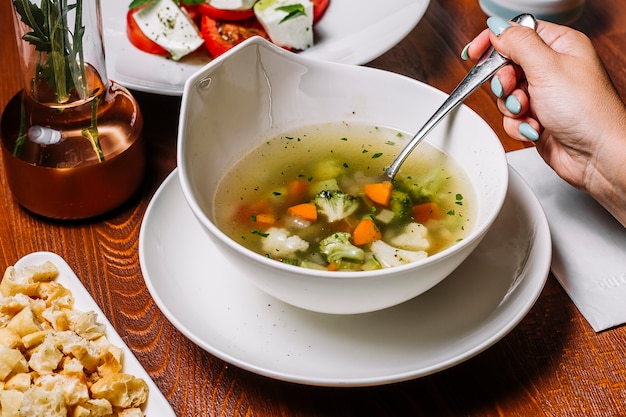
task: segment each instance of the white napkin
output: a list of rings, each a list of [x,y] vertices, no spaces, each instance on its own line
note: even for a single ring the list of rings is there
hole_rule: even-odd
[[[553,240],[553,255],[551,270],[584,316],[596,332],[608,329],[626,322],[626,229],[599,204],[588,195],[572,187],[559,177],[543,160],[534,147],[507,153],[508,162],[526,181],[538,198],[546,214]]]

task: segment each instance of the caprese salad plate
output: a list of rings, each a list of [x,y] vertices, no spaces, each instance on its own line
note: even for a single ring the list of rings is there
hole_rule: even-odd
[[[364,64],[378,57],[393,47],[409,33],[421,19],[429,5],[429,0],[387,0],[383,3],[377,0],[330,0],[328,8],[321,19],[315,24],[315,42],[313,46],[299,53],[315,59],[358,65]],[[130,89],[152,93],[177,96],[181,95],[187,78],[212,60],[209,52],[200,50],[177,61],[161,56],[144,52],[132,45],[127,36],[127,14],[130,0],[107,0],[101,4],[107,66],[107,74],[110,79]]]

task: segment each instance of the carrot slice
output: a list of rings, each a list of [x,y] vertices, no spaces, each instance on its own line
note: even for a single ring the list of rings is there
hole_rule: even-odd
[[[427,203],[423,203],[412,207],[412,212],[414,220],[419,223],[425,223],[430,220],[435,220],[439,219],[441,215],[439,206],[433,202],[429,202]]]
[[[271,205],[267,199],[263,199],[249,204],[245,204],[239,207],[234,216],[233,219],[236,222],[245,224],[250,223],[250,224],[255,223],[258,221],[257,217],[262,214],[276,217],[273,214],[273,209]],[[261,220],[262,220],[264,216],[261,216]]]
[[[303,201],[307,195],[309,187],[309,183],[304,180],[293,180],[288,183],[286,187],[287,187],[287,194],[288,200],[294,204]]]
[[[383,206],[387,206],[390,202],[393,186],[391,182],[386,181],[381,183],[366,184],[364,187],[364,191],[366,196],[375,203],[379,204]]]
[[[327,270],[330,271],[338,271],[339,269],[339,265],[336,263],[332,262],[327,266]]]
[[[304,203],[292,206],[287,209],[287,213],[291,216],[302,218],[302,219],[313,222],[317,220],[317,211],[316,207],[314,203]]]
[[[360,221],[355,228],[352,235],[352,240],[354,245],[359,246],[367,244],[372,242],[376,240],[380,240],[382,237],[381,233],[378,227],[371,218],[367,218]]]
[[[253,216],[254,218],[254,222],[258,224],[268,225],[272,225],[276,223],[277,219],[275,215],[271,213],[260,213]]]

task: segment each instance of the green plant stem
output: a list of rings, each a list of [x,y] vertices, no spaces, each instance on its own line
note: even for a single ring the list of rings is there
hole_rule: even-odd
[[[93,148],[96,153],[99,162],[103,162],[105,158],[99,139],[99,134],[97,124],[97,113],[99,101],[99,98],[93,98],[91,105],[92,115],[91,119],[92,121],[90,126],[82,130],[81,135],[91,142]]]
[[[85,67],[83,44],[84,27],[82,24],[82,15],[83,11],[82,4],[82,0],[76,2],[75,23],[73,41],[73,50],[75,54],[71,59],[73,63],[77,63],[79,78],[74,80],[76,87],[82,91],[81,98],[85,98],[89,95]]]
[[[61,4],[57,1],[56,3],[45,0],[41,4],[47,3],[48,10],[47,19],[50,30],[51,50],[48,57],[52,62],[54,82],[58,103],[66,103],[70,98],[67,82],[67,70],[65,53],[66,49],[66,35],[67,21],[65,8],[60,8]]]

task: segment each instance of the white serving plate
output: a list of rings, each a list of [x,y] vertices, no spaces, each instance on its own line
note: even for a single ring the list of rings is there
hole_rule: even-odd
[[[359,65],[369,62],[390,49],[406,36],[418,24],[429,4],[429,0],[386,0],[382,2],[378,0],[331,0],[328,9],[315,28],[316,45],[301,54],[317,59]],[[203,53],[182,60],[178,62],[142,52],[130,44],[126,35],[126,14],[131,0],[106,0],[101,2],[107,69],[108,77],[124,86],[135,90],[166,95],[181,95],[187,78],[211,60],[209,54]]]
[[[185,202],[176,170],[166,179],[150,203],[141,226],[139,246],[142,271],[148,288],[162,312],[182,333],[208,352],[238,367],[279,380],[322,386],[370,386],[407,380],[434,373],[458,364],[492,346],[519,323],[536,301],[548,277],[551,255],[551,240],[546,218],[536,197],[516,172],[510,169],[508,194],[501,213],[480,245],[456,271],[433,289],[403,304],[377,312],[354,315],[329,315],[300,309],[274,299],[251,284],[223,257],[203,231]]]
[[[142,409],[147,417],[175,417],[176,415],[167,400],[131,351],[118,334],[71,268],[63,258],[56,254],[49,252],[36,252],[27,255],[18,260],[14,265],[16,269],[31,265],[38,265],[50,260],[58,268],[59,274],[56,281],[71,291],[75,300],[74,307],[83,312],[93,311],[97,314],[98,322],[106,325],[106,335],[110,342],[123,350],[123,372],[139,377],[145,380],[149,388],[148,400]]]

